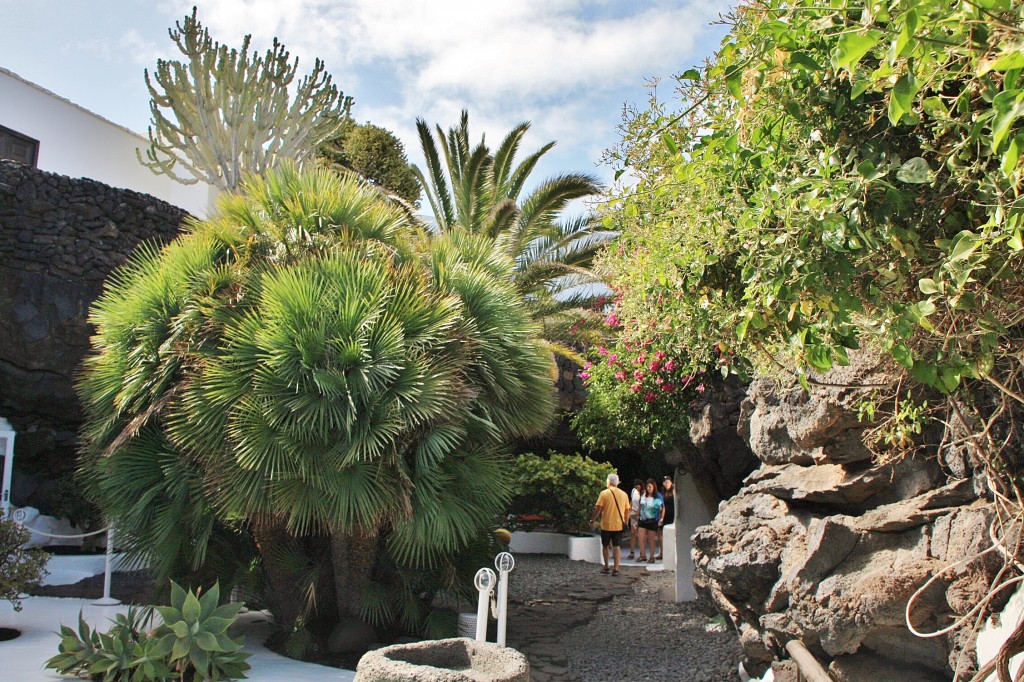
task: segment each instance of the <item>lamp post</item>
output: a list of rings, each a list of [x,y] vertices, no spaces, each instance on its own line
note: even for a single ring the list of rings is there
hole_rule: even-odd
[[[511,553],[507,552],[500,552],[495,559],[495,566],[498,570],[500,577],[498,587],[497,643],[504,648],[506,639],[507,603],[508,589],[508,573],[513,570],[515,562]]]
[[[482,642],[486,641],[486,635],[488,619],[488,611],[489,599],[492,592],[497,581],[497,578],[493,570],[485,567],[478,570],[474,579],[474,583],[479,593],[475,640]]]

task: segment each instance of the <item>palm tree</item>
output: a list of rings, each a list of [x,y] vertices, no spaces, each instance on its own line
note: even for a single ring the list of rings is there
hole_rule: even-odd
[[[527,181],[540,158],[556,144],[551,141],[516,164],[521,140],[531,125],[526,121],[514,127],[492,154],[483,139],[472,147],[468,125],[468,112],[463,109],[459,124],[445,132],[437,125],[433,134],[424,119],[416,120],[426,171],[413,167],[441,234],[460,229],[489,238],[497,250],[515,261],[513,282],[529,304],[531,317],[542,326],[545,337],[556,352],[575,358],[569,346],[582,340],[589,340],[588,330],[594,330],[594,303],[600,293],[594,285],[600,282],[590,269],[596,254],[609,238],[588,216],[560,222],[559,217],[571,201],[594,196],[603,189],[595,177],[581,173],[569,173],[546,179],[524,196]]]
[[[460,232],[429,239],[407,222],[403,212],[360,184],[323,169],[303,172],[288,169],[246,184],[241,194],[223,197],[217,216],[191,225],[188,234],[161,250],[146,249],[115,274],[90,316],[97,329],[79,388],[87,416],[80,469],[93,497],[137,554],[152,556],[163,573],[200,571],[210,564],[210,544],[229,531],[250,534],[262,558],[282,628],[301,629],[317,618],[327,628],[343,615],[401,619],[410,631],[425,625],[424,595],[388,590],[416,571],[449,576],[435,585],[455,587],[455,578],[444,571],[504,508],[509,494],[502,473],[506,455],[503,440],[544,429],[552,413],[551,361],[509,278],[513,265],[484,238]],[[315,592],[334,594],[335,608],[310,612]],[[298,576],[306,568],[307,605],[294,598]],[[325,558],[330,569],[313,570]]]

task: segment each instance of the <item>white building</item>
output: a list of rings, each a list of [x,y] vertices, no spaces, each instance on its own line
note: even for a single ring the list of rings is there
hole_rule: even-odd
[[[0,67],[0,158],[14,159],[43,170],[71,177],[86,177],[117,188],[125,188],[151,195],[184,209],[193,215],[206,217],[217,190],[204,183],[184,186],[165,175],[155,175],[138,161],[135,149],[148,147],[147,139]]]

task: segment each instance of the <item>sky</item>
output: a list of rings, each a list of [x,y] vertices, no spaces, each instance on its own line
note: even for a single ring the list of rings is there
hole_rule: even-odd
[[[144,134],[149,122],[149,101],[142,70],[155,68],[157,60],[181,57],[166,31],[198,5],[198,17],[219,42],[237,48],[246,34],[252,34],[252,48],[264,52],[276,37],[300,60],[299,73],[307,73],[319,57],[340,89],[354,98],[353,118],[392,130],[403,142],[411,162],[422,165],[415,130],[417,116],[446,130],[457,122],[461,109],[468,109],[471,137],[484,135],[493,148],[516,123],[529,120],[533,126],[521,145],[521,156],[553,140],[558,143],[533,173],[537,179],[567,172],[589,172],[610,183],[614,170],[600,163],[602,152],[616,143],[624,106],[644,106],[650,94],[649,84],[660,78],[659,96],[671,97],[670,78],[714,54],[726,29],[713,23],[734,3],[719,0],[291,0],[0,0],[0,14],[6,27],[0,46],[0,66],[120,125]]]

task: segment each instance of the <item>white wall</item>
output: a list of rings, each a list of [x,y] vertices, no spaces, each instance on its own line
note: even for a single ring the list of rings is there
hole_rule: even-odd
[[[676,507],[674,555],[676,574],[676,602],[687,602],[696,600],[697,596],[693,583],[694,566],[691,554],[692,544],[690,540],[698,527],[710,523],[713,519],[717,511],[703,499],[691,474],[676,475]],[[665,553],[669,551],[666,543]]]
[[[146,139],[21,78],[0,67],[0,125],[39,141],[38,167],[43,170],[76,178],[81,177],[90,178],[118,188],[125,188],[148,194],[180,207],[197,216],[206,216],[215,191],[207,184],[183,185],[164,175],[157,176],[138,162],[135,149],[149,144]]]

